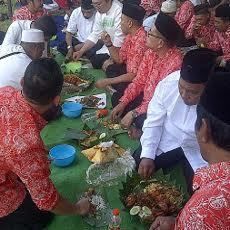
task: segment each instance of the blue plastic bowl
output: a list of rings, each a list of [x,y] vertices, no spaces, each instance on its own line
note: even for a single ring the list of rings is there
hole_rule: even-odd
[[[62,111],[65,116],[71,118],[76,118],[80,116],[82,111],[82,106],[83,108],[82,104],[75,102],[65,102],[62,106]]]
[[[76,150],[73,146],[65,144],[60,144],[62,145],[58,145],[52,148],[49,153],[49,157],[51,160],[56,166],[63,167],[70,165],[75,159],[76,157]]]

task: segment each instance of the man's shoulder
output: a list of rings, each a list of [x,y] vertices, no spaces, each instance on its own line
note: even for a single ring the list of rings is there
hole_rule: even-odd
[[[166,93],[167,95],[167,93],[172,91],[173,90],[177,90],[177,87],[180,76],[180,70],[176,71],[171,73],[165,78],[159,82],[158,87],[159,88],[164,88],[164,93]]]
[[[74,9],[71,15],[71,16],[78,17],[81,13],[81,7],[77,7],[79,8]]]
[[[19,28],[23,30],[25,30],[30,29],[30,28],[32,21],[30,20],[17,20],[13,22],[12,23],[10,27],[14,28],[15,29]]]
[[[120,9],[121,10],[123,6],[123,5],[120,1],[116,0],[113,0],[112,7],[114,9]]]

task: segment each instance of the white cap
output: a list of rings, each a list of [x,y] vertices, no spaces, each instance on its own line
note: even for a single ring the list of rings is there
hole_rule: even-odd
[[[27,30],[23,30],[22,32],[22,36],[21,40],[22,42],[35,43],[41,43],[45,42],[44,35],[43,31],[36,29],[31,29]]]
[[[170,0],[166,0],[168,1],[165,1],[162,3],[161,10],[163,13],[174,13],[178,10],[177,9],[176,1]]]

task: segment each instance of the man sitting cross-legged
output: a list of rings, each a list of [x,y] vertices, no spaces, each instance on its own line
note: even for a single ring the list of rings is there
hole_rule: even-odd
[[[201,157],[199,147],[195,137],[194,125],[196,118],[196,106],[199,101],[200,96],[208,79],[209,74],[214,67],[217,55],[213,51],[206,49],[199,49],[190,51],[186,54],[183,60],[181,71],[177,71],[171,74],[159,83],[156,89],[153,97],[149,104],[147,115],[143,128],[143,134],[141,138],[141,143],[142,151],[140,148],[133,154],[138,166],[138,173],[145,178],[150,177],[157,169],[161,168],[166,169],[176,164],[180,161],[183,161],[184,171],[188,187],[188,191],[191,192],[193,173],[199,168],[205,165],[205,163]]]
[[[146,45],[146,33],[142,25],[145,14],[145,10],[141,7],[134,4],[124,3],[122,11],[121,26],[122,32],[127,35],[123,44],[122,45],[120,50],[117,50],[113,45],[111,39],[109,35],[105,36],[105,40],[104,41],[109,50],[112,61],[116,64],[109,65],[106,69],[107,78],[96,82],[96,87],[100,88],[104,88],[110,85],[117,91],[122,94],[127,87],[129,83],[133,80],[137,73],[138,68],[143,58],[145,52],[147,48]]]
[[[196,171],[193,182],[194,193],[177,217],[158,217],[149,229],[151,230],[157,229],[172,230],[184,229],[215,230],[225,230],[229,229],[230,223],[229,213],[230,201],[230,112],[229,108],[230,104],[230,73],[216,73],[210,77],[210,79],[202,95],[199,103],[197,107],[196,131],[196,135],[203,159],[207,161],[209,165]]]
[[[158,83],[169,74],[180,69],[182,61],[182,55],[179,49],[176,48],[176,44],[181,35],[181,30],[179,26],[173,18],[163,13],[160,13],[157,18],[152,30],[148,32],[147,43],[148,49],[145,54],[141,63],[136,76],[126,89],[123,95],[115,92],[112,97],[112,103],[114,108],[111,114],[111,119],[116,120],[122,117],[121,124],[126,128],[130,128],[130,127],[134,121],[137,130],[140,130],[146,117],[146,115],[148,104],[152,97],[155,89]],[[133,130],[130,136],[134,137]]]

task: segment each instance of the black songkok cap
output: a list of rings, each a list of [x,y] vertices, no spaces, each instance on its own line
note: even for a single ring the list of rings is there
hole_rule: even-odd
[[[123,14],[137,21],[142,23],[146,12],[143,7],[140,6],[136,4],[132,4],[129,2],[125,2],[123,5],[122,14]]]
[[[218,6],[215,11],[215,17],[227,18],[230,17],[230,8],[229,4],[225,4]]]
[[[223,122],[229,125],[230,125],[230,76],[230,72],[217,72],[212,75],[211,76],[201,96],[199,104],[208,112]]]
[[[155,22],[155,26],[156,28],[164,38],[170,42],[174,43],[176,44],[181,37],[183,33],[180,27],[175,20],[175,19],[162,12],[160,12],[157,17]]]
[[[86,10],[89,10],[94,8],[94,6],[92,4],[92,0],[81,0],[81,7]]]
[[[201,49],[197,49],[189,51],[184,57],[180,73],[181,78],[187,82],[197,84],[206,83],[208,80],[212,70],[213,70],[215,65],[217,56],[216,52],[206,48],[199,48]]]
[[[208,6],[207,4],[199,4],[201,5],[196,5],[194,8],[194,14],[197,15],[204,14],[208,14],[209,13]]]

